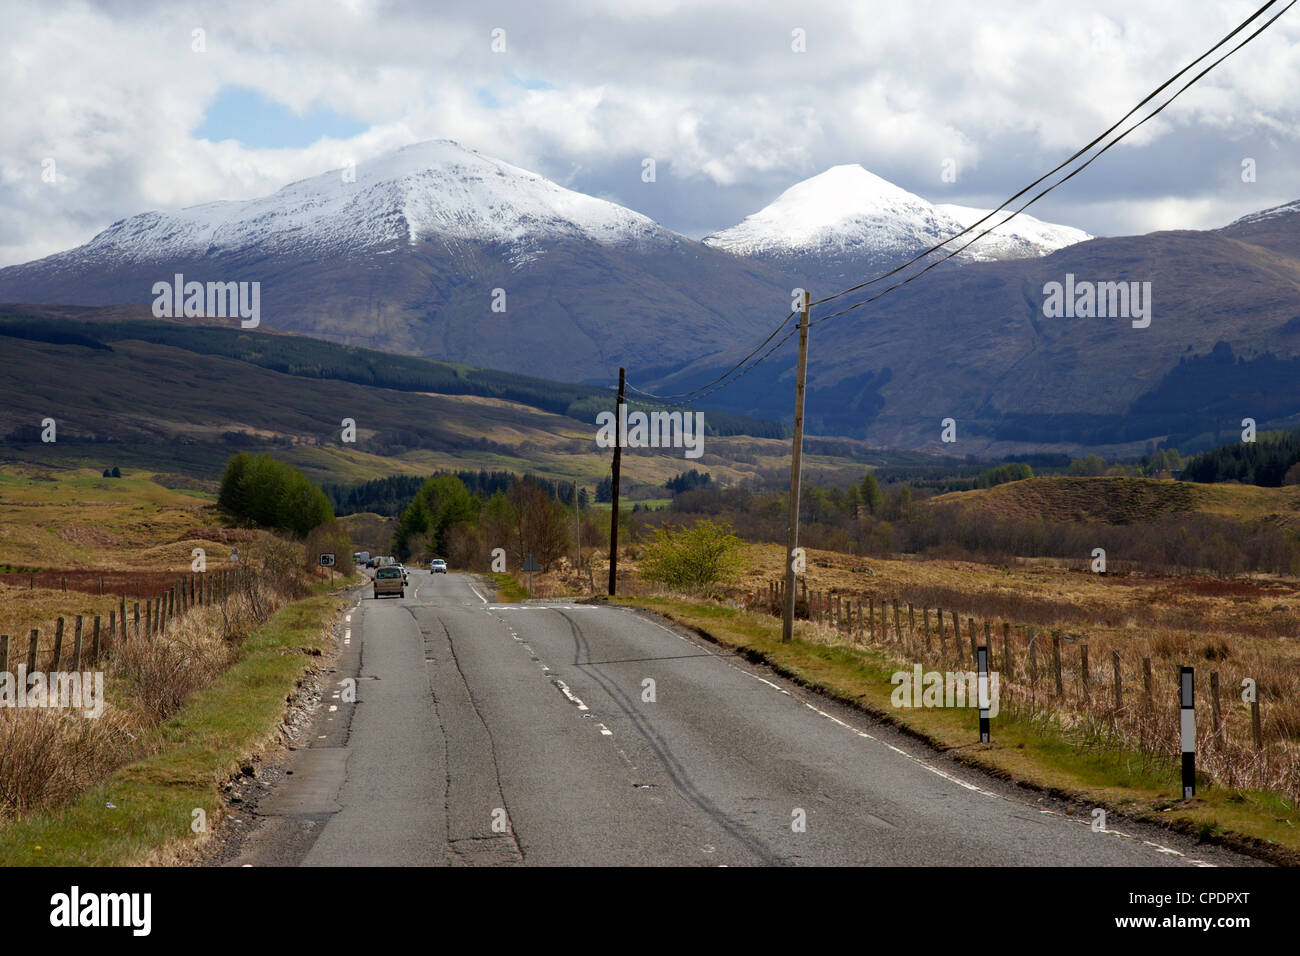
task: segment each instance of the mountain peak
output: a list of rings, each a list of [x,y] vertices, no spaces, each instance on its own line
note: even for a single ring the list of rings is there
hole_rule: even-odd
[[[1228,228],[1236,226],[1261,222],[1288,215],[1300,213],[1300,199],[1282,205],[1251,213],[1241,217],[1230,223]]]
[[[790,256],[843,257],[881,264],[897,261],[951,237],[985,215],[986,211],[958,205],[935,205],[856,164],[836,165],[787,189],[768,206],[731,228],[706,237],[704,242],[742,256]],[[960,253],[959,260],[984,260],[1040,256],[1093,237],[1081,230],[1045,222],[1022,214]]]
[[[920,249],[960,230],[960,226],[925,200],[872,173],[858,164],[836,165],[787,189],[774,201],[736,226],[705,238],[705,242],[741,255],[804,253],[840,253],[860,250],[875,253]]]
[[[432,238],[525,244],[568,237],[607,243],[671,240],[672,234],[644,216],[616,204],[564,188],[542,176],[444,139],[417,142],[359,163],[286,185],[275,193],[254,200],[214,202],[167,213],[149,212],[118,222],[81,247],[92,254],[124,260],[179,258],[257,247],[264,250],[283,245],[301,248],[358,250]]]

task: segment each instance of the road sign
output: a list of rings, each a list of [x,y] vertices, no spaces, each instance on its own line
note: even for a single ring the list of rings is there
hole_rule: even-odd
[[[232,548],[230,552],[230,556],[229,560],[233,563],[238,563],[238,552],[236,548]]]
[[[320,566],[325,567],[333,567],[335,564],[335,554],[331,553],[322,553],[320,556]]]

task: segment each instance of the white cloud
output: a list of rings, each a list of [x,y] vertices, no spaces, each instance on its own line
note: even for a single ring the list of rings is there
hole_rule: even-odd
[[[1086,6],[1043,0],[887,4],[748,2],[621,4],[575,1],[530,6],[489,0],[439,10],[420,2],[273,2],[104,4],[21,1],[7,3],[0,83],[7,118],[0,136],[0,265],[18,262],[78,244],[115,220],[146,209],[262,195],[286,183],[420,139],[450,138],[635,208],[693,235],[730,225],[798,180],[840,163],[857,162],[932,200],[977,204],[1012,193],[1105,127],[1254,8],[1238,0],[1162,0],[1137,6],[1125,0],[1102,0]],[[1145,128],[1033,211],[1100,234],[1220,225],[1235,214],[1300,197],[1300,164],[1294,160],[1300,124],[1300,10],[1292,12]],[[196,140],[192,134],[223,87],[248,86],[302,113],[323,106],[371,127],[349,141],[278,150]],[[1258,159],[1260,178],[1248,191],[1232,177],[1244,155]],[[640,158],[655,157],[660,175],[651,190],[640,180]],[[52,186],[39,179],[42,158],[55,157],[62,178]],[[954,157],[961,172],[955,187],[939,182],[940,163]],[[796,26],[807,33],[807,53],[792,53],[789,36]],[[507,53],[490,52],[490,30],[506,29]],[[195,28],[206,30],[206,53],[190,49]],[[500,105],[486,106],[478,91],[487,89]],[[525,89],[521,76],[550,86]]]

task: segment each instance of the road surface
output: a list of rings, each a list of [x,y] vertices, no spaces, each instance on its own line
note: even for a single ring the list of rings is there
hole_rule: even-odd
[[[288,774],[257,804],[256,826],[240,840],[230,865],[1087,865],[1235,865],[1252,861],[1154,828],[1112,821],[1110,832],[1093,832],[1086,814],[1068,814],[1062,805],[985,777],[853,711],[817,697],[692,635],[677,632],[631,610],[566,603],[497,605],[471,577],[413,571],[405,599],[363,599],[347,620],[342,654],[308,747],[293,753]],[[355,679],[356,702],[347,702],[348,678]]]

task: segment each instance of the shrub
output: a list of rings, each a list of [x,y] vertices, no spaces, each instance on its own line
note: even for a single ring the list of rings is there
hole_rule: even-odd
[[[641,572],[645,578],[677,589],[694,592],[709,592],[735,581],[744,569],[740,552],[743,542],[731,532],[730,524],[702,519],[691,528],[664,526],[654,529],[654,538],[646,545]]]

